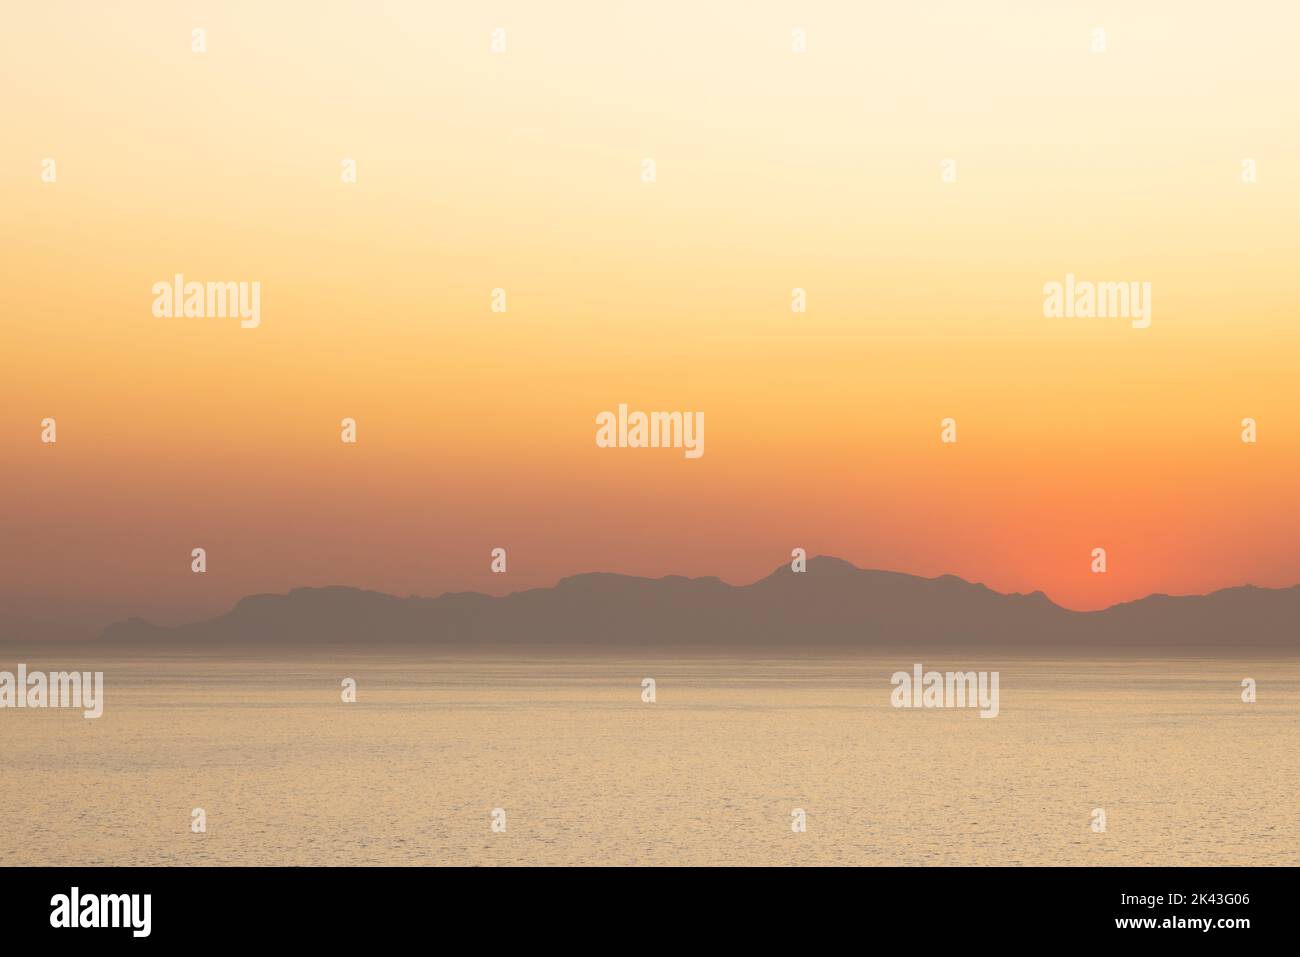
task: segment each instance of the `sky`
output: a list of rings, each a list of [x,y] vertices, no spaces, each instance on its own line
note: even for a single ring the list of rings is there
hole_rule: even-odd
[[[7,226],[0,235],[0,635],[79,638],[132,614],[169,624],[218,614],[246,594],[338,583],[407,595],[471,589],[501,594],[586,571],[715,576],[745,584],[789,561],[792,548],[919,575],[955,574],[1002,591],[1043,591],[1068,608],[1096,608],[1146,595],[1300,583],[1300,332],[1295,264],[1300,260],[1299,6],[1288,3],[664,3],[43,3],[12,10],[0,40],[0,198]],[[618,408],[705,413],[706,452],[596,447],[596,414]],[[188,279],[261,283],[261,321],[153,315],[155,282]],[[1151,283],[1151,319],[1044,316],[1044,284],[1066,278]],[[495,547],[507,549],[507,573],[490,572]],[[356,444],[339,440],[344,417],[357,421]],[[191,572],[193,548],[207,550],[207,572]],[[957,442],[940,442],[943,419],[955,419]],[[57,442],[41,442],[44,418],[56,419]],[[1257,421],[1257,442],[1241,441],[1245,417]],[[806,312],[791,311],[792,289],[806,290]],[[492,312],[492,289],[506,290],[506,312]],[[1107,572],[1092,571],[1096,547],[1106,548]]]

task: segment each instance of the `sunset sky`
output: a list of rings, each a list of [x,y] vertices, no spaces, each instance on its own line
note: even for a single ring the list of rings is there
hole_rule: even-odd
[[[1287,3],[999,3],[996,15],[963,3],[252,3],[30,4],[10,11],[0,41],[0,282],[4,286],[0,377],[0,637],[81,637],[130,614],[170,624],[219,613],[245,594],[335,583],[426,596],[465,588],[501,594],[583,571],[709,575],[744,584],[787,562],[792,548],[928,577],[949,572],[1003,591],[1041,591],[1070,608],[1095,608],[1151,593],[1300,583],[1300,116],[1300,6]],[[705,412],[706,454],[595,447],[595,415],[618,407]],[[1152,323],[1043,317],[1043,285],[1066,277],[1152,283]],[[261,326],[242,330],[237,318],[154,318],[152,286],[179,273],[192,280],[261,282]],[[490,574],[489,551],[508,549],[508,574]],[[358,420],[357,445],[339,441],[344,416]],[[1092,548],[1108,549],[1108,573],[1090,572]],[[207,549],[208,573],[190,572],[193,547]],[[791,288],[807,289],[807,313],[791,313]],[[1242,418],[1258,421],[1258,443],[1240,441]],[[57,444],[40,442],[43,418],[57,419]],[[939,442],[944,417],[957,420],[958,442]],[[508,312],[489,310],[494,287],[507,290]],[[357,183],[340,181],[342,159],[356,159]],[[491,53],[493,28],[506,28],[507,52]],[[807,54],[791,52],[793,28],[807,31]],[[207,53],[191,52],[193,28],[206,29]],[[1241,182],[1244,158],[1257,161],[1258,183]],[[1107,51],[1090,52],[1093,28],[1106,29]],[[658,182],[642,183],[642,159],[655,160]],[[57,182],[41,181],[44,159],[56,160]],[[956,160],[956,183],[940,179],[943,160]]]

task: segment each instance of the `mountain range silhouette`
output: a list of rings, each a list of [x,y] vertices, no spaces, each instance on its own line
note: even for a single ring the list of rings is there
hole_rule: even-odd
[[[1146,649],[1221,652],[1241,648],[1269,648],[1291,653],[1300,648],[1300,588],[1231,587],[1201,596],[1155,596],[1083,613],[1060,607],[1041,592],[1004,594],[948,574],[935,578],[859,568],[843,560],[825,556],[809,559],[805,573],[794,573],[787,564],[753,584],[734,586],[713,577],[652,579],[604,572],[567,576],[552,587],[531,589],[497,597],[471,592],[407,598],[347,587],[296,588],[285,594],[248,596],[228,613],[210,620],[166,628],[135,618],[108,626],[101,639],[115,643],[164,643],[177,647],[346,645],[358,650],[378,645],[523,646],[689,646],[725,648],[730,646],[899,648],[911,645],[1025,646],[1026,650]]]

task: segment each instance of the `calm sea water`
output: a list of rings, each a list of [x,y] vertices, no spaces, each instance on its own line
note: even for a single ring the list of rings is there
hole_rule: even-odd
[[[7,864],[1170,864],[1295,864],[1300,862],[1300,759],[1300,661],[925,659],[926,668],[1000,670],[1001,714],[990,721],[973,710],[900,710],[890,707],[889,676],[912,665],[908,657],[769,659],[633,657],[343,657],[317,660],[57,659],[35,655],[0,663],[0,668],[94,667],[106,672],[106,710],[97,721],[71,711],[0,710],[0,859]],[[342,703],[340,681],[357,680],[358,703]],[[1258,702],[1241,702],[1243,677],[1258,681]],[[644,677],[657,679],[657,702],[641,702]],[[191,833],[191,810],[206,811],[207,833]],[[795,808],[806,811],[807,833],[790,829]],[[1104,834],[1089,828],[1096,807],[1107,814]],[[505,833],[490,829],[494,808],[505,809]]]

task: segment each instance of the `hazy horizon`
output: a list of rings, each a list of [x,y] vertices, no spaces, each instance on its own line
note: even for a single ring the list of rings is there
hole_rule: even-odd
[[[491,598],[506,598],[530,591],[553,589],[567,581],[602,577],[625,578],[653,582],[677,579],[696,581],[718,581],[731,588],[743,589],[780,574],[785,566],[779,564],[774,571],[753,581],[731,582],[713,575],[691,577],[673,574],[656,577],[629,575],[607,571],[580,572],[564,576],[552,585],[484,592],[446,591],[423,594],[400,595],[342,584],[296,586],[283,593],[257,593],[242,597],[222,613],[229,612],[247,599],[306,591],[350,591],[375,593],[403,600],[435,601],[460,595],[473,595]],[[36,634],[21,635],[11,621],[8,630],[0,607],[0,643],[19,643],[34,640],[50,640],[62,642],[95,641],[110,626],[138,619],[166,627],[173,627],[199,623],[217,616],[155,621],[134,614],[103,623],[97,628],[90,626],[90,634],[43,636]],[[976,587],[989,588],[984,583],[946,574],[927,579],[894,570],[861,568],[837,556],[817,555],[807,559],[813,563],[825,562],[847,565],[856,571],[872,574],[894,575],[932,582],[953,577]],[[1169,595],[1157,593],[1091,611],[1104,611],[1150,598],[1179,598],[1202,597],[1236,589],[1251,589],[1267,591],[1283,591],[1297,586],[1270,589],[1247,583],[1226,586],[1201,595]],[[1056,607],[1073,614],[1087,614],[1090,610],[1072,608],[1055,602],[1050,595],[1038,591],[1023,593],[999,593],[1014,597],[1041,594]],[[34,621],[31,626],[39,631],[41,624]]]

